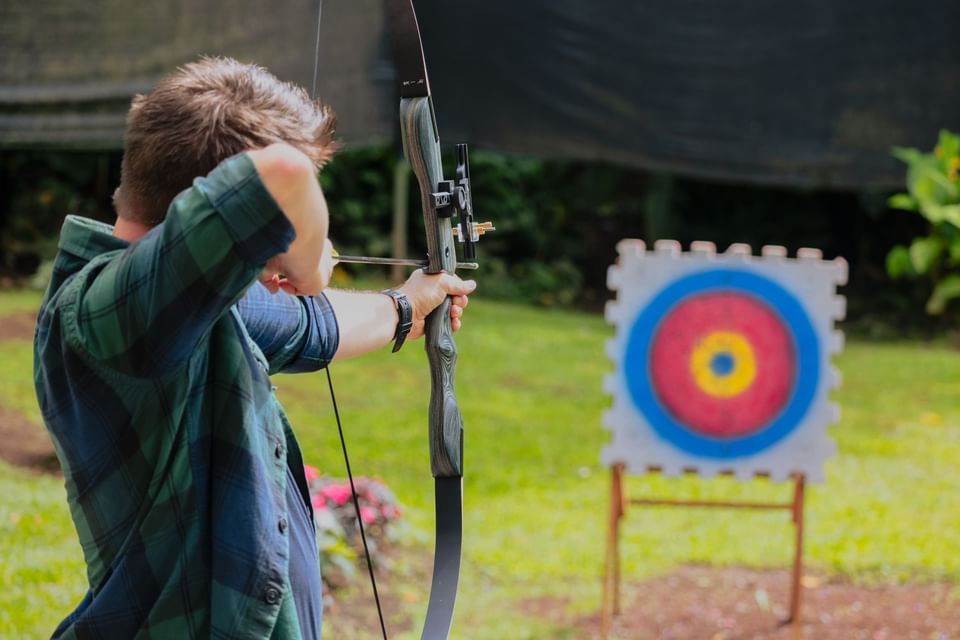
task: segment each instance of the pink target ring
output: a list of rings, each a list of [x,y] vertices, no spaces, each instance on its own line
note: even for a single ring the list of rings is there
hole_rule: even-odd
[[[789,332],[783,321],[768,305],[749,295],[737,291],[696,294],[681,301],[668,312],[655,331],[651,345],[648,371],[655,395],[664,408],[680,423],[692,431],[715,438],[737,438],[763,429],[784,409],[791,396],[797,369],[795,349]]]

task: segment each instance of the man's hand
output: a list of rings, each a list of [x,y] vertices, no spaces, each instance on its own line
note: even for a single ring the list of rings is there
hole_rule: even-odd
[[[300,289],[295,283],[285,276],[283,261],[286,254],[281,254],[270,260],[261,273],[260,282],[272,293],[276,293],[281,290],[292,295],[309,295],[309,293]],[[335,264],[332,243],[326,238],[321,256],[316,277],[324,283],[329,283]]]
[[[416,270],[398,290],[408,298],[413,308],[413,326],[407,339],[416,339],[424,334],[424,322],[427,315],[443,302],[447,296],[453,296],[450,312],[452,331],[458,331],[462,323],[462,314],[469,301],[468,297],[476,288],[476,281],[464,281],[455,275],[444,273],[427,275],[421,270]]]

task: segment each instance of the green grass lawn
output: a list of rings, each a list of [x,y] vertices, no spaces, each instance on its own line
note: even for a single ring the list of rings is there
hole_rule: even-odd
[[[521,605],[523,598],[547,596],[567,598],[572,613],[598,610],[610,474],[599,463],[599,449],[608,438],[599,417],[610,401],[601,390],[602,376],[611,369],[602,348],[611,331],[598,316],[540,310],[479,300],[472,303],[459,342],[458,392],[466,424],[466,500],[464,565],[453,636],[472,639],[573,638],[575,632],[560,621],[528,618]],[[812,571],[866,581],[960,580],[960,355],[947,349],[914,344],[852,343],[838,360],[845,384],[835,397],[843,409],[842,422],[832,429],[841,453],[827,464],[827,483],[809,489],[807,559]],[[407,615],[420,622],[430,584],[422,575],[432,544],[432,484],[426,447],[427,362],[418,343],[396,354],[382,353],[332,367],[354,473],[380,476],[396,491],[421,539],[413,537],[393,568],[399,576],[388,583]],[[63,498],[62,482],[0,464],[0,534],[4,547],[0,584],[0,637],[45,637],[83,594],[84,567]],[[647,509],[636,508],[626,522],[623,554],[626,579],[641,578],[687,562],[786,567],[791,556],[791,531],[786,514]],[[323,374],[277,377],[278,392],[296,427],[308,462],[335,476],[345,474]],[[630,493],[674,497],[787,498],[790,487],[761,481],[670,479],[648,476],[629,479]],[[30,376],[32,347],[23,341],[0,342],[0,404],[37,419]],[[0,313],[37,303],[36,295],[2,293]],[[328,638],[354,638],[335,611],[327,616]],[[360,575],[356,589],[364,595],[369,588]],[[374,606],[358,597],[356,606]]]

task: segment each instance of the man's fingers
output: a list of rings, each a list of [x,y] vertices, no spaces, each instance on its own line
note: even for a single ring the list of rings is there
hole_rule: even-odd
[[[261,282],[265,287],[271,294],[276,294],[279,290],[279,283],[280,279],[279,275],[274,274],[273,276],[265,279],[261,279]]]
[[[467,295],[471,293],[476,289],[477,283],[472,280],[465,281],[454,275],[450,274],[443,274],[440,283],[442,289],[449,295]]]
[[[420,322],[449,296],[450,304],[449,319],[451,328],[456,332],[462,326],[461,321],[465,308],[469,302],[468,295],[476,289],[477,285],[475,281],[464,281],[455,275],[446,273],[432,274],[426,274],[421,269],[413,273],[399,290],[407,296],[413,306],[414,313],[415,329],[410,333],[411,337],[418,337],[416,323]]]
[[[299,295],[299,291],[297,287],[292,284],[286,279],[280,279],[278,284],[280,289],[287,293],[291,295]]]

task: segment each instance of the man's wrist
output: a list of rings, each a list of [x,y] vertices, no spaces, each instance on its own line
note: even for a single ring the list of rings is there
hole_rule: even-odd
[[[406,295],[398,291],[390,289],[380,291],[385,295],[389,296],[394,302],[398,317],[397,327],[393,338],[394,344],[391,352],[397,352],[403,345],[407,336],[411,331],[413,324],[413,307]]]

